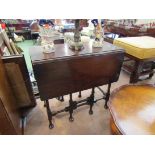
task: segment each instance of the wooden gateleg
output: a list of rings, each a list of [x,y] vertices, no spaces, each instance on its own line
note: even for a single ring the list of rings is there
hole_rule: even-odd
[[[79,93],[78,97],[81,98],[82,97],[81,92],[80,90]]]
[[[108,109],[108,107],[107,103],[109,99],[110,95],[111,82],[110,84],[109,82],[107,92],[105,98],[105,103],[104,108],[107,109]]]
[[[90,106],[89,113],[91,116],[93,114],[93,110],[92,109],[95,102],[94,100],[95,88],[93,86],[92,91],[90,97],[88,99],[88,101],[87,101]]]
[[[69,121],[72,122],[74,121],[73,114],[74,107],[74,103],[72,98],[72,94],[70,94],[69,107],[69,112],[70,116],[69,117]]]
[[[49,127],[51,130],[54,126],[52,122],[52,113],[49,105],[49,101],[47,100],[45,100],[45,102],[47,113],[48,118],[49,122]]]

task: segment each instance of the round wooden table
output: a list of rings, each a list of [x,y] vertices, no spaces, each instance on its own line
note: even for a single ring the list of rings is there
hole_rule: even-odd
[[[138,134],[155,134],[155,88],[151,85],[126,85],[114,90],[111,94],[108,105],[111,115],[110,125],[112,134],[131,134],[129,135]]]

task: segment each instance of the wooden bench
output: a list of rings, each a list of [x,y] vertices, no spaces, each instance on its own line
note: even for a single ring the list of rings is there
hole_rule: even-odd
[[[121,47],[125,49],[126,53],[125,54],[126,58],[124,62],[123,69],[131,73],[130,79],[130,83],[135,83],[139,81],[141,76],[145,75],[149,75],[148,79],[152,77],[154,73],[154,69],[155,53],[155,38],[146,36],[141,36],[143,37],[134,37],[118,38],[114,40],[114,44]],[[129,62],[130,60],[130,64]]]

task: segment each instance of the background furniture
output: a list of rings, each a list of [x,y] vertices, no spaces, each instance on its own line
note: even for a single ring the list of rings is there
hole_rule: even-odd
[[[131,73],[130,79],[130,83],[134,83],[138,82],[139,79],[140,81],[140,77],[144,75],[149,75],[148,79],[149,78],[151,78],[153,76],[154,72],[153,68],[154,69],[155,51],[155,38],[146,36],[141,36],[143,37],[134,37],[118,38],[114,40],[114,44],[121,47],[125,49],[126,52],[125,55],[127,58],[124,63],[123,68],[123,69],[129,71],[127,72]],[[126,63],[130,61],[134,62],[132,63]]]
[[[117,20],[107,20],[109,19],[105,20],[105,30],[111,33],[116,34],[117,34],[121,37],[127,37],[144,36],[150,36],[155,37],[155,20],[153,19],[133,19]]]
[[[16,103],[16,101],[15,97],[14,97],[9,83],[6,75],[6,71],[3,63],[0,56],[0,134],[10,135],[15,134],[21,134],[22,132],[20,125],[21,118],[19,113],[18,106]]]
[[[36,104],[32,90],[32,88],[29,76],[24,57],[24,55],[20,54],[16,55],[8,56],[0,56],[0,69],[1,73],[0,78],[0,134],[24,134],[24,124],[26,123],[24,118],[26,117],[28,113]],[[0,36],[0,43],[1,55],[4,55],[3,51],[6,46],[6,45],[4,41]]]
[[[8,33],[9,38],[12,38],[13,40],[13,33],[15,33],[20,36],[20,35],[24,36],[25,39],[31,39],[31,32],[29,26],[30,28],[30,22],[31,24],[32,20],[28,20],[14,19],[10,20],[12,19],[2,19],[1,22],[5,23],[7,28],[6,29],[7,35]]]
[[[21,48],[20,48],[10,39],[9,38],[5,31],[6,30],[2,30],[0,33],[0,55],[3,56],[17,55],[23,52]]]
[[[36,105],[34,97],[32,90],[32,88],[28,72],[25,60],[23,54],[19,54],[16,49],[16,55],[15,53],[11,55],[8,56],[4,55],[4,47],[7,45],[10,45],[8,46],[6,47],[10,47],[13,52],[15,52],[15,49],[11,45],[13,43],[7,42],[8,39],[9,40],[4,30],[3,32],[4,34],[6,39],[3,38],[3,34],[2,37],[0,35],[0,45],[1,53],[2,57],[1,58],[3,63],[6,70],[6,74],[11,86],[12,91],[14,91],[14,94],[17,100],[17,104],[19,104],[20,108],[32,107]],[[6,45],[6,41],[7,43]]]
[[[0,125],[1,134],[24,134],[24,125],[26,124],[25,119],[26,118],[29,111],[34,107],[35,107],[36,103],[32,90],[32,88],[29,76],[26,65],[25,60],[23,55],[15,55],[13,56],[3,57],[0,59],[2,68],[1,73],[2,75],[0,81],[0,86],[1,84],[0,91],[1,95],[0,97],[1,101],[0,110],[3,113],[0,113],[0,117],[1,121],[7,126]],[[8,124],[10,123],[13,124],[13,127]],[[3,89],[3,84],[5,87],[4,88],[6,89]],[[5,86],[6,82],[7,86]],[[6,110],[6,112],[3,111]]]
[[[110,123],[112,134],[131,134],[129,135],[138,134],[149,134],[154,135],[155,133],[155,113],[154,115],[155,107],[155,87],[151,85],[127,85],[116,89],[112,92],[109,100],[108,105],[111,115],[111,119]]]
[[[21,30],[12,31],[19,36],[23,36],[25,40],[31,40],[32,39],[31,30],[29,29],[23,30],[25,29]]]
[[[10,83],[12,91],[13,91],[17,101],[16,105],[17,103],[21,109],[24,108],[28,108],[33,107],[37,104],[36,103],[33,93],[31,84],[30,79],[26,65],[25,58],[24,60],[24,55],[13,55],[15,56],[2,57],[3,62],[6,70],[6,74]]]
[[[111,83],[115,82],[118,80],[124,55],[123,49],[117,47],[109,43],[103,42],[103,48],[92,48],[92,41],[88,42],[90,43],[85,43],[83,50],[79,52],[73,51],[69,48],[67,44],[55,45],[55,52],[48,54],[43,53],[43,49],[40,47],[34,47],[30,48],[30,54],[33,66],[34,72],[35,77],[39,88],[39,93],[41,100],[45,101],[45,105],[47,109],[47,111],[49,122],[49,127],[51,128],[53,127],[52,120],[52,116],[53,116],[61,112],[69,112],[70,114],[69,120],[73,122],[73,117],[72,115],[74,110],[78,107],[84,105],[90,105],[90,109],[89,113],[92,114],[92,108],[94,103],[96,102],[94,98],[95,87],[103,85],[108,83],[108,89],[106,93],[103,92],[104,96],[100,99],[106,99],[105,107],[107,108],[106,104],[109,98],[110,93],[110,89]],[[49,101],[47,100],[60,96],[67,95],[70,94],[69,106],[57,112],[53,113],[52,112],[49,106]],[[92,92],[90,96],[86,99],[82,101],[77,102],[73,101],[72,94],[73,93],[84,90],[92,88]]]

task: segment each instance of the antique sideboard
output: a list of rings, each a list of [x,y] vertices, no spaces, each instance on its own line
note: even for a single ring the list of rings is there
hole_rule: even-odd
[[[110,92],[111,83],[116,82],[119,77],[124,57],[124,50],[116,46],[106,42],[103,42],[103,48],[92,48],[92,41],[89,42],[84,44],[84,49],[81,51],[72,51],[67,44],[59,44],[55,45],[55,51],[52,53],[44,53],[41,46],[34,46],[30,48],[30,54],[33,66],[34,73],[38,86],[39,91],[40,99],[45,102],[45,106],[47,110],[47,113],[49,121],[49,128],[53,128],[54,126],[52,122],[52,117],[61,112],[69,112],[70,115],[68,120],[73,121],[73,111],[77,108],[83,105],[89,105],[90,107],[89,114],[93,114],[92,106],[99,100],[105,99],[105,108],[107,108],[107,102],[109,98]],[[65,95],[69,95],[70,95],[69,106],[68,106],[61,110],[56,112],[51,111],[49,103],[49,99],[50,99]],[[72,93],[78,92],[87,89],[92,89],[91,95],[87,98],[80,101],[74,101],[72,97]],[[95,89],[98,89],[102,91],[103,96],[99,99],[94,100]],[[99,86],[105,85],[108,84],[107,92],[103,92],[100,88]]]

